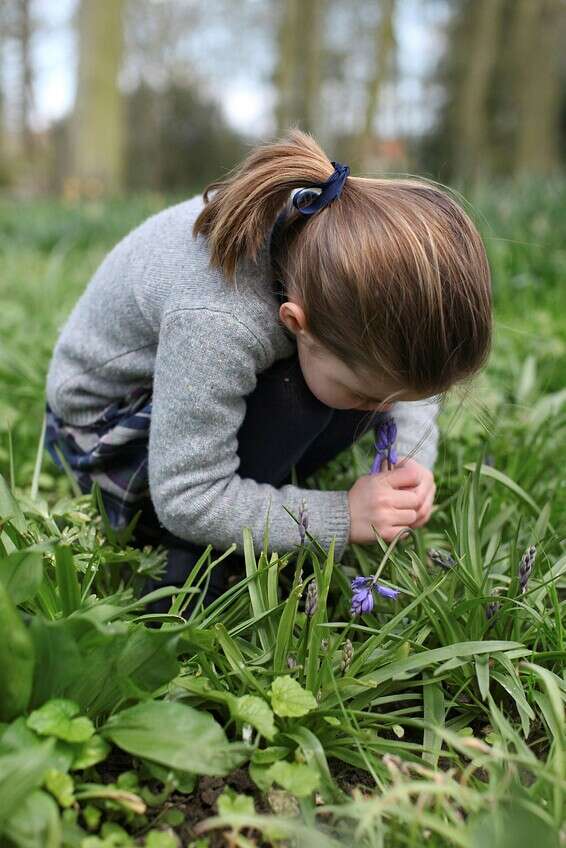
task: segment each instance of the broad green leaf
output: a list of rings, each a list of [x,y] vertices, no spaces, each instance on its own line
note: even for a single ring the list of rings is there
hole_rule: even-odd
[[[255,815],[255,810],[254,801],[252,797],[245,795],[236,793],[228,787],[227,787],[222,794],[218,797],[217,802],[218,812],[220,816],[229,816],[234,814],[247,815]]]
[[[3,583],[9,596],[14,604],[18,605],[33,598],[39,589],[43,576],[42,558],[40,552],[17,551],[0,561],[0,579]]]
[[[222,728],[209,713],[203,712],[184,704],[162,701],[148,701],[113,715],[101,729],[102,735],[127,752],[156,762],[174,769],[209,775],[224,775],[244,761],[248,750],[246,746],[229,743]]]
[[[18,805],[22,803],[31,792],[42,784],[46,770],[50,767],[51,758],[55,742],[51,739],[36,747],[0,757],[0,829],[3,824],[14,812]]]
[[[230,707],[232,716],[253,726],[267,739],[272,740],[276,731],[273,713],[268,704],[262,699],[256,696],[246,695],[232,700]]]
[[[271,688],[271,701],[274,713],[282,717],[298,717],[303,716],[317,707],[317,703],[312,693],[307,691],[301,687],[299,683],[290,676],[287,675],[276,678],[273,682]]]
[[[11,600],[2,582],[0,583],[0,721],[10,721],[23,713],[28,709],[32,693],[34,672],[36,661],[33,643],[29,630],[22,618],[19,611]]]
[[[0,519],[9,520],[19,533],[25,533],[27,529],[26,519],[17,501],[10,490],[3,476],[0,473]]]
[[[70,807],[75,803],[74,792],[74,786],[73,779],[67,774],[54,769],[49,769],[45,776],[45,787],[55,798],[62,807]]]
[[[59,848],[62,844],[62,830],[58,807],[54,799],[47,792],[36,790],[31,792],[13,811],[11,815],[0,829],[4,837],[19,848]]]
[[[330,770],[323,745],[318,737],[308,728],[303,726],[285,734],[298,743],[307,764],[316,769],[320,777],[320,790],[324,799],[329,803],[339,803],[348,800],[348,796],[340,789]]]
[[[290,753],[289,748],[282,746],[272,746],[263,749],[257,748],[252,755],[252,762],[258,765],[268,765],[281,759],[285,759]]]
[[[471,818],[469,825],[470,848],[492,848],[531,848],[535,846],[542,848],[558,848],[559,844],[558,833],[533,810],[526,809],[525,806],[511,797],[506,805],[500,804],[493,809],[479,813]]]
[[[285,761],[278,761],[271,766],[269,770],[269,777],[280,785],[285,789],[298,797],[305,797],[309,795],[318,787],[320,779],[318,771],[307,764],[299,763],[292,763]]]
[[[145,841],[145,848],[178,848],[179,842],[177,838],[173,833],[161,830],[151,830],[147,835]]]
[[[81,744],[73,746],[75,752],[71,768],[74,770],[83,770],[104,761],[110,752],[111,748],[107,741],[100,736],[96,734]]]
[[[78,718],[80,708],[75,702],[64,699],[52,699],[37,710],[33,711],[27,719],[27,725],[38,734],[44,736],[52,736],[68,742],[84,742],[94,735],[94,727],[90,719],[83,716]]]

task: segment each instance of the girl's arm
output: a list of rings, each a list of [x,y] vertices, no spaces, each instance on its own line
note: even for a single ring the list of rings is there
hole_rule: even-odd
[[[149,479],[151,496],[160,522],[176,536],[203,545],[210,543],[222,551],[234,542],[242,553],[242,529],[247,526],[252,530],[256,551],[260,549],[268,508],[270,548],[279,552],[291,549],[299,542],[299,528],[283,507],[297,515],[301,499],[305,497],[309,518],[309,530],[325,547],[336,537],[336,557],[340,558],[349,537],[350,519],[347,491],[315,491],[289,485],[278,488],[238,476],[237,434],[246,413],[246,396],[255,389],[257,373],[270,365],[269,357],[257,335],[231,313],[207,308],[185,308],[166,314],[161,328],[155,366],[152,413],[149,443]],[[269,413],[266,409],[265,426],[270,427]]]

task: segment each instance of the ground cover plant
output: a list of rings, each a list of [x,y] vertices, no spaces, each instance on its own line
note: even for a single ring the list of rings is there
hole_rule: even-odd
[[[497,325],[494,351],[487,370],[471,389],[451,395],[444,404],[437,476],[437,508],[428,527],[390,545],[351,546],[340,563],[311,536],[301,503],[289,507],[298,525],[296,550],[268,556],[268,525],[260,557],[244,529],[246,574],[214,603],[203,606],[204,588],[218,558],[207,548],[179,594],[166,586],[143,598],[144,579],[163,570],[163,551],[133,548],[129,531],[112,532],[96,493],[83,496],[41,451],[44,375],[57,330],[104,253],[130,227],[172,200],[154,195],[127,201],[73,205],[56,202],[0,203],[1,298],[0,337],[0,846],[77,848],[282,845],[337,846],[557,846],[565,843],[564,658],[566,391],[566,255],[559,224],[566,212],[566,182],[487,186],[473,196],[494,271]],[[344,488],[373,467],[374,447],[369,436],[309,481],[320,488]],[[170,613],[155,617],[145,609],[155,596],[171,597]],[[366,577],[386,588],[368,603]]]

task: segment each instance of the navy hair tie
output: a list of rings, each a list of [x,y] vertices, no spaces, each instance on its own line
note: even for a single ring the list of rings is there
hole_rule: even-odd
[[[307,217],[312,215],[329,205],[340,195],[347,177],[350,173],[350,169],[348,165],[344,165],[333,161],[332,164],[335,169],[333,174],[324,182],[318,183],[314,183],[309,187],[300,189],[296,192],[293,198],[293,206],[298,210],[301,215]],[[302,199],[305,200],[308,196],[315,197],[310,203],[302,208],[298,205]],[[311,190],[315,186],[322,190],[320,194],[317,194]]]

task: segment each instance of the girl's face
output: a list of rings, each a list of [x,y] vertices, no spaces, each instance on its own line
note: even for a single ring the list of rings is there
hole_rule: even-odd
[[[300,365],[306,383],[316,398],[327,406],[337,409],[355,409],[382,412],[389,411],[394,402],[419,400],[423,397],[393,384],[387,375],[375,375],[367,376],[353,371],[332,353],[321,346],[308,332],[304,312],[299,303],[289,300],[281,305],[279,312],[280,320],[296,337]]]
[[[355,409],[379,412],[386,412],[390,410],[394,402],[405,400],[417,400],[421,397],[392,386],[390,379],[373,376],[365,379],[358,373],[353,371],[339,359],[330,352],[321,348],[319,344],[313,345],[311,337],[304,338],[297,334],[298,355],[304,378],[311,392],[324,404],[335,409]]]

